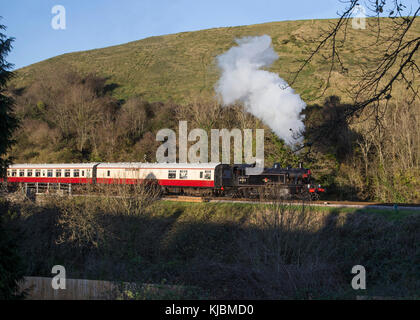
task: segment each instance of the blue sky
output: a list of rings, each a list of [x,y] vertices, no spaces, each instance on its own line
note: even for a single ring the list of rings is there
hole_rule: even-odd
[[[287,20],[335,18],[344,5],[338,0],[324,0],[320,1],[300,0],[138,0],[0,0],[0,14],[3,18],[0,23],[7,26],[6,35],[15,37],[14,48],[7,60],[15,65],[15,69],[64,53],[111,46],[152,36],[218,27],[234,26]],[[51,11],[54,5],[63,5],[66,11],[66,30],[54,30],[50,24],[54,15]],[[418,0],[409,1],[416,5]]]

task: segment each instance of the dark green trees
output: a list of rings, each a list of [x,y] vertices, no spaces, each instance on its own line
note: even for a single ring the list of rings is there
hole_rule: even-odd
[[[18,281],[23,278],[22,262],[17,253],[17,247],[14,235],[6,228],[5,219],[9,212],[8,204],[0,199],[0,300],[7,299],[12,299],[22,297],[18,292]],[[14,39],[6,37],[6,35],[0,32],[0,177],[2,177],[8,161],[4,157],[8,149],[13,144],[12,135],[17,126],[17,120],[13,113],[13,101],[6,93],[6,84],[13,74],[10,70],[12,64],[8,63],[5,59],[12,47],[11,45]],[[7,28],[0,24],[0,31]]]
[[[5,25],[0,25],[0,177],[3,176],[7,161],[4,157],[9,147],[13,144],[12,135],[18,124],[17,120],[13,113],[13,100],[5,93],[7,81],[11,78],[13,74],[10,70],[13,65],[6,61],[6,57],[12,48],[12,43],[15,38],[9,38],[4,34],[1,31],[6,29]]]

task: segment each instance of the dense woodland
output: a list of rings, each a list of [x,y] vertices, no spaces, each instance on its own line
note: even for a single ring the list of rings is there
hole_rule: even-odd
[[[214,128],[265,128],[265,165],[280,161],[284,165],[296,165],[300,160],[314,172],[316,179],[328,189],[329,197],[341,199],[367,199],[385,201],[411,202],[420,200],[420,105],[418,101],[410,102],[399,96],[382,109],[380,118],[364,113],[347,121],[338,116],[351,106],[340,102],[340,98],[336,96],[327,97],[323,105],[309,105],[305,111],[305,142],[311,144],[298,152],[294,152],[273,134],[260,120],[245,112],[241,105],[223,107],[213,96],[203,95],[191,96],[185,104],[169,102],[149,102],[140,97],[134,96],[125,100],[118,100],[111,94],[116,86],[93,74],[83,76],[67,68],[43,73],[30,85],[21,89],[8,88],[15,101],[15,111],[20,121],[20,128],[15,134],[16,143],[10,154],[15,163],[33,162],[144,161],[155,161],[155,153],[161,142],[155,140],[157,131],[164,128],[178,129],[178,120],[187,120],[189,129],[200,128],[207,130]]]

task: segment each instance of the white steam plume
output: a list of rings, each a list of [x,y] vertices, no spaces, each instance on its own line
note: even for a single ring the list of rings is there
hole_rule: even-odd
[[[296,138],[296,133],[303,131],[304,127],[303,121],[304,117],[300,113],[306,107],[305,103],[284,80],[274,73],[260,69],[271,65],[278,57],[271,45],[271,38],[267,35],[255,37],[247,37],[235,40],[238,45],[217,57],[218,66],[222,70],[222,74],[216,86],[216,92],[220,93],[225,105],[231,104],[238,100],[243,102],[246,110],[260,119],[273,130],[273,132],[290,145],[301,142],[301,138]]]

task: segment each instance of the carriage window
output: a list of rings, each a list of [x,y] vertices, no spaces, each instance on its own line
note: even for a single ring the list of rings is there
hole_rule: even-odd
[[[188,177],[188,171],[186,170],[180,170],[180,179],[187,179]]]
[[[12,170],[12,177],[13,177],[17,176],[17,170]]]
[[[107,176],[110,177],[110,170],[107,171]]]
[[[85,172],[83,169],[81,172],[81,176],[83,176],[84,178]]]
[[[204,178],[203,177],[203,172],[201,170],[200,175],[200,179]]]
[[[176,170],[169,170],[168,173],[168,179],[176,179]]]
[[[41,170],[37,170],[36,169],[35,174],[36,177],[40,177],[41,175]]]
[[[57,169],[55,172],[55,176],[57,177],[61,177],[61,169]]]
[[[27,175],[28,177],[32,177],[32,170],[30,169],[27,170]]]
[[[71,170],[67,169],[65,171],[65,177],[70,177],[70,171]]]
[[[19,177],[24,177],[25,175],[25,174],[24,170],[19,170]]]
[[[73,177],[79,177],[79,169],[74,169],[73,172]]]
[[[53,177],[53,170],[51,169],[50,168],[47,172],[47,177]]]
[[[211,178],[211,171],[210,170],[206,170],[205,172],[204,179],[210,180]]]
[[[42,170],[42,175],[44,178],[46,174],[45,170]]]

